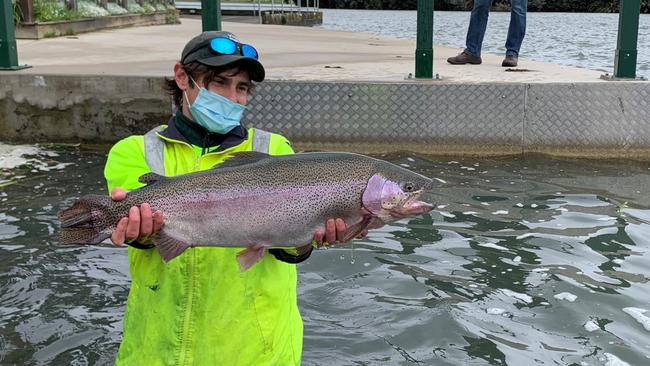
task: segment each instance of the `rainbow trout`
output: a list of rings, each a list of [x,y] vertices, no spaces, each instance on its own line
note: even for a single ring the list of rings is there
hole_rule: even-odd
[[[328,218],[342,218],[348,227],[344,241],[353,239],[366,229],[378,228],[391,221],[428,212],[433,209],[433,205],[417,200],[423,191],[432,188],[431,179],[396,165],[359,154],[345,153],[303,153],[291,155],[275,156],[254,152],[234,153],[230,158],[210,170],[173,177],[164,177],[151,172],[138,179],[147,186],[128,192],[125,200],[117,202],[104,195],[87,195],[80,198],[69,208],[58,213],[61,225],[60,241],[65,244],[97,244],[110,237],[120,218],[128,216],[129,207],[147,202],[153,210],[162,210],[164,217],[164,228],[154,236],[154,244],[165,261],[169,261],[193,246],[246,247],[237,257],[241,270],[246,270],[260,259],[269,247],[298,247],[311,243],[315,230],[324,230]]]

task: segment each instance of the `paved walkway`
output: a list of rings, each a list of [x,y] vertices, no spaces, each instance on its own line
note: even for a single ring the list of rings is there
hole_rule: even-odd
[[[223,21],[223,28],[238,35],[241,41],[253,44],[259,51],[269,79],[298,80],[391,81],[401,81],[414,71],[415,41],[377,37],[370,34],[334,31],[317,28],[265,25]],[[17,40],[20,64],[30,64],[32,68],[12,73],[41,74],[170,76],[173,63],[179,59],[181,50],[186,42],[201,31],[201,21],[197,18],[181,18],[183,24],[127,28],[80,34],[75,36],[36,40]],[[597,82],[603,72],[525,60],[520,60],[519,72],[509,72],[500,66],[502,55],[485,55],[483,65],[451,66],[444,59],[455,54],[460,50],[436,45],[435,50],[434,73],[438,73],[445,82]]]

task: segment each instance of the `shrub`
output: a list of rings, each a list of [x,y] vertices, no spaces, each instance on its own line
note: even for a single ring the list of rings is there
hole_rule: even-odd
[[[78,10],[82,17],[88,17],[93,18],[97,17],[108,16],[109,12],[94,2],[86,1],[79,1],[77,4]]]
[[[149,3],[144,3],[143,8],[146,14],[147,13],[151,13],[156,11],[155,7]]]
[[[118,4],[109,2],[110,3],[107,3],[106,9],[110,15],[118,15],[127,14],[128,12],[127,10],[119,6]]]
[[[34,0],[34,17],[36,21],[42,22],[66,20],[71,20],[80,18],[80,14],[79,12],[67,9],[59,0]]]
[[[137,3],[135,2],[129,2],[127,9],[129,13],[143,13],[145,12],[144,8]]]

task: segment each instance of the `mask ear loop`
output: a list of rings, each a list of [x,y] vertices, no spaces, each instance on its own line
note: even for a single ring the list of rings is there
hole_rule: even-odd
[[[189,99],[186,93],[186,91],[183,91],[183,96],[184,96],[186,101],[188,105],[188,107],[191,107],[191,105],[189,101]]]
[[[193,83],[197,88],[201,89],[201,88],[189,74],[188,75],[188,76]]]
[[[191,107],[191,105],[188,97],[185,90],[183,91],[183,95],[187,101],[188,107]],[[197,88],[201,89],[192,77],[188,74],[187,74],[190,79],[192,82]]]

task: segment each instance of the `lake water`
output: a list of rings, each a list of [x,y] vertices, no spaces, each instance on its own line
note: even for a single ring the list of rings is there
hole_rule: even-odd
[[[603,71],[613,73],[618,27],[618,14],[569,13],[541,13],[533,12],[527,14],[527,31],[520,54],[524,58]],[[383,36],[411,39],[416,39],[417,30],[416,11],[339,10],[335,9],[322,9],[324,14],[323,23],[324,28],[358,32],[368,32]],[[434,15],[434,43],[464,49],[467,29],[469,22],[469,12],[436,11]],[[510,16],[510,12],[491,12],[483,46],[483,53],[505,54],[505,44]],[[637,76],[650,77],[650,14],[642,14],[640,18],[638,46]]]
[[[650,365],[650,163],[623,161],[560,160],[536,155],[487,159],[390,155],[381,157],[442,181],[442,188],[424,198],[436,203],[437,209],[429,214],[372,231],[368,237],[343,247],[316,251],[308,261],[299,265],[299,304],[305,323],[304,365]],[[57,212],[82,194],[105,192],[102,170],[107,149],[82,146],[17,147],[0,144],[0,365],[110,365],[121,340],[122,317],[129,284],[126,250],[108,245],[85,247],[62,247],[57,242]]]

